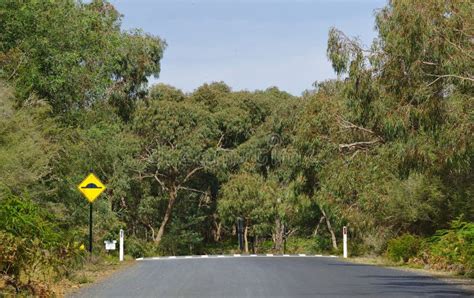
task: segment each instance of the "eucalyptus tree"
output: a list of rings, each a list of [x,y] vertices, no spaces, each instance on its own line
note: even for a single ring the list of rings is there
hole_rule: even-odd
[[[343,166],[349,168],[332,177],[324,187],[336,198],[352,210],[359,209],[362,213],[376,215],[368,219],[375,230],[388,234],[377,238],[390,237],[399,232],[430,233],[443,226],[451,219],[462,214],[472,214],[472,185],[466,182],[473,177],[472,164],[473,149],[472,134],[472,121],[468,118],[474,92],[474,79],[469,70],[473,68],[472,25],[472,4],[468,1],[392,1],[376,14],[377,37],[370,48],[366,48],[356,40],[333,28],[329,32],[328,55],[337,74],[347,74],[340,97],[344,103],[339,114],[334,114],[333,123],[340,132],[334,143],[340,149],[341,159],[339,169]],[[345,187],[337,186],[337,179],[344,179],[347,183]]]
[[[122,32],[120,28],[121,15],[108,1],[96,0],[85,3],[74,0],[46,1],[21,1],[7,0],[0,3],[0,30],[2,34],[0,38],[0,76],[15,84],[19,104],[27,104],[31,96],[36,95],[50,103],[53,115],[66,115],[72,112],[79,112],[83,108],[88,107],[100,100],[111,100],[117,108],[117,112],[125,119],[129,118],[136,99],[144,96],[148,76],[158,76],[160,69],[160,62],[166,43],[157,37],[146,34],[139,30]],[[73,121],[66,116],[65,121]]]
[[[0,79],[0,188],[7,187],[14,195],[21,195],[26,192],[36,196],[39,192],[45,191],[44,185],[40,185],[40,181],[52,174],[51,164],[60,149],[55,140],[54,134],[57,130],[55,123],[47,116],[50,111],[50,106],[46,103],[38,99],[32,99],[29,107],[17,110],[15,107],[15,98],[13,94],[13,88]]]
[[[224,221],[231,226],[235,224],[238,218],[243,219],[244,225],[244,230],[243,234],[244,240],[244,248],[245,252],[249,252],[249,236],[265,236],[269,234],[271,230],[271,218],[273,218],[274,209],[271,200],[275,195],[277,190],[276,185],[268,183],[260,175],[244,173],[233,176],[222,188],[218,206],[219,214]]]
[[[152,184],[152,188],[158,189],[167,196],[168,203],[154,241],[159,244],[163,236],[166,227],[171,217],[173,209],[180,193],[189,192],[196,192],[206,196],[206,190],[198,189],[191,187],[191,182],[199,175],[211,169],[213,165],[213,161],[218,143],[219,132],[216,124],[211,114],[198,105],[188,102],[148,100],[138,107],[133,124],[134,133],[140,137],[141,149],[136,159],[136,173],[139,181],[148,181]]]

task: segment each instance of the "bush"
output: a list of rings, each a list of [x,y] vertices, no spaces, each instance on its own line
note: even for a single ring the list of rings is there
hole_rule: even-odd
[[[204,253],[203,236],[197,231],[193,230],[193,227],[202,222],[202,218],[189,218],[187,222],[181,219],[176,219],[168,226],[167,233],[165,233],[159,246],[159,250],[162,255],[185,255],[200,254]]]
[[[325,237],[318,235],[315,236],[314,247],[315,251],[320,253],[323,252],[328,252],[332,250],[332,245],[331,240],[327,237]]]
[[[9,194],[1,200],[0,209],[0,272],[9,285],[13,287],[17,293],[24,290],[28,291],[36,295],[38,288],[43,292],[48,290],[43,287],[43,282],[46,276],[50,277],[62,275],[68,270],[75,265],[76,261],[80,261],[80,251],[67,241],[68,237],[58,231],[50,215],[43,211],[31,201]],[[39,280],[42,275],[43,280]]]
[[[125,254],[132,256],[134,258],[154,256],[156,256],[157,252],[156,245],[152,242],[148,242],[137,238],[132,236],[132,237],[127,238],[124,242],[124,250]]]
[[[427,252],[428,256],[428,262],[436,269],[453,270],[469,276],[474,276],[474,223],[470,222],[465,222],[460,219],[451,222],[449,229],[441,230],[437,231],[434,236],[429,239]]]
[[[203,240],[202,236],[198,233],[193,231],[189,231],[183,230],[179,232],[175,231],[174,229],[170,229],[170,233],[164,235],[161,242],[159,247],[161,254],[166,255],[180,255],[199,254],[203,253]]]
[[[422,242],[418,237],[408,234],[406,234],[399,237],[393,239],[388,242],[387,254],[390,260],[397,262],[401,261],[406,262],[411,258],[417,256],[420,250]]]

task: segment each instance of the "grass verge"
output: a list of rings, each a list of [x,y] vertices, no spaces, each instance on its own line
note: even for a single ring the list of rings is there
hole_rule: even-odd
[[[411,272],[422,275],[430,276],[443,281],[444,282],[455,285],[463,289],[474,293],[474,279],[463,275],[459,275],[457,272],[445,271],[441,271],[422,267],[418,265],[414,265],[409,263],[396,263],[391,261],[386,258],[378,256],[379,257],[354,257],[346,259],[341,259],[341,260],[353,263],[360,264],[380,266],[403,271]]]

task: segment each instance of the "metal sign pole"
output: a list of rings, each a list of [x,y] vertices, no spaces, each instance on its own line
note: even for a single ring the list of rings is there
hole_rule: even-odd
[[[93,238],[92,232],[93,220],[92,214],[93,212],[93,205],[91,201],[89,204],[90,205],[89,222],[89,251],[92,256]]]
[[[93,247],[93,207],[92,205],[95,199],[104,191],[105,191],[106,187],[93,173],[89,173],[89,175],[76,187],[89,202],[89,252],[92,257]]]

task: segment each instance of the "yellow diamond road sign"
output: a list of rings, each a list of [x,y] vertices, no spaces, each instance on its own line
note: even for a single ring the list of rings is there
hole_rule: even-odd
[[[92,203],[106,188],[104,184],[92,173],[90,173],[78,186],[79,191],[83,194],[88,201]]]

